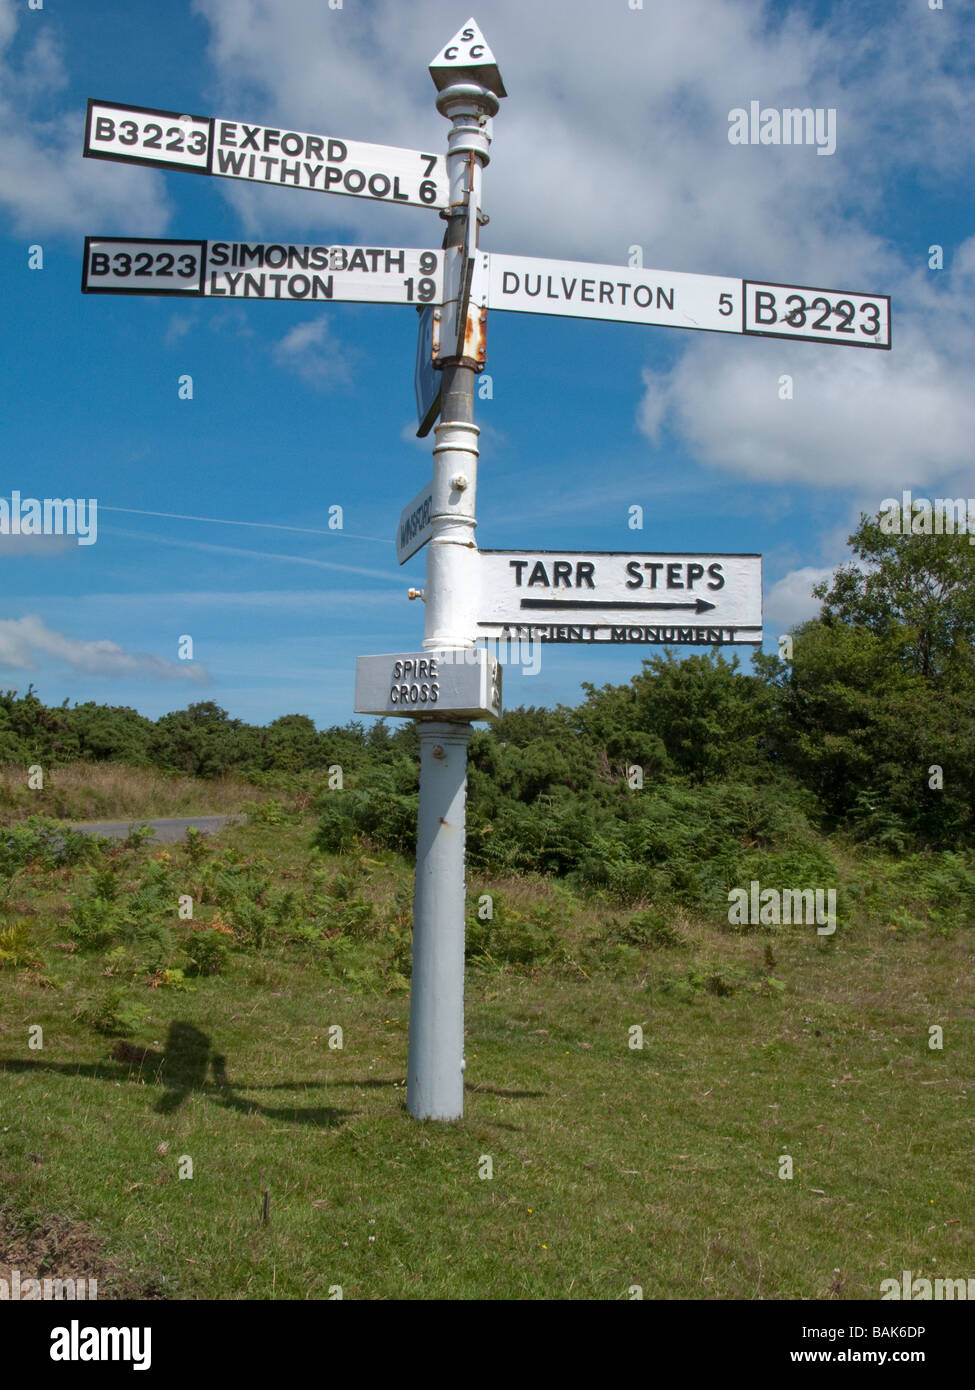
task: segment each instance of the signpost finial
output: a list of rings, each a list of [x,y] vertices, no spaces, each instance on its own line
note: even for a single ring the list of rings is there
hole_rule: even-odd
[[[467,81],[478,83],[500,98],[507,95],[496,61],[475,20],[471,18],[467,23],[440,51],[430,64],[430,71],[439,92],[456,83]]]

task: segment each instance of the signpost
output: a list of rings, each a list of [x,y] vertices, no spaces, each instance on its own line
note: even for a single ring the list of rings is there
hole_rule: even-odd
[[[86,156],[439,209],[447,220],[442,249],[299,246],[284,243],[86,238],[82,287],[85,292],[413,304],[421,310],[415,376],[420,437],[434,427],[433,479],[402,511],[396,541],[400,564],[426,546],[424,599],[425,633],[421,651],[358,658],[355,712],[417,719],[420,766],[407,1104],[414,1118],[460,1119],[463,1112],[463,1027],[466,769],[472,722],[501,715],[501,670],[475,641],[498,637],[569,643],[714,645],[762,641],[761,556],[645,552],[478,551],[474,536],[479,431],[473,420],[474,381],[485,364],[488,308],[889,349],[890,298],[714,276],[495,254],[480,249],[482,173],[489,161],[493,118],[506,94],[495,57],[472,18],[430,63],[440,113],[450,122],[446,156],[162,110],[88,101]]]
[[[419,311],[419,321],[414,383],[418,420],[417,437],[426,437],[440,412],[442,376],[435,366],[433,345],[434,337],[435,315],[439,316],[441,311],[439,306],[430,305]]]
[[[475,648],[459,652],[428,649],[421,652],[359,658],[357,664],[354,708],[356,712],[383,716],[424,715],[438,718],[443,710],[453,720],[492,720],[501,714],[501,667],[484,649]]]
[[[407,506],[401,514],[396,536],[397,555],[398,561],[401,565],[427,543],[431,537],[434,505],[434,484],[432,480]]]
[[[773,337],[799,337],[814,341],[890,349],[890,297],[758,283],[733,278],[597,264],[489,254],[489,308]]]
[[[341,194],[436,208],[447,207],[446,161],[439,155],[221,119],[88,99],[84,154],[90,157]]]
[[[689,645],[760,644],[762,637],[761,556],[619,552],[480,551],[481,583],[478,626],[479,636],[565,643],[647,643]]]
[[[443,292],[443,251],[428,250],[216,241],[86,237],[82,289],[85,293],[126,293],[197,297],[224,297],[258,299],[331,300],[402,304],[439,302]]]

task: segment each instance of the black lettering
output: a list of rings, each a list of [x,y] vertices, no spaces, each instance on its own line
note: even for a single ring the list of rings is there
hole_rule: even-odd
[[[240,148],[258,150],[259,147],[257,138],[260,132],[260,126],[251,127],[242,123],[243,138]]]
[[[576,587],[580,589],[584,585],[591,590],[595,587],[593,579],[595,567],[594,563],[590,562],[578,562],[576,566]]]
[[[719,562],[715,562],[708,566],[708,573],[710,577],[708,588],[713,590],[717,590],[723,588],[725,584],[725,578],[722,572],[722,566]]]
[[[571,578],[572,570],[572,564],[568,561],[555,561],[553,567],[553,586],[557,588],[561,582],[566,587],[572,587],[572,582]]]
[[[636,561],[629,561],[626,566],[626,571],[631,577],[626,582],[626,587],[631,588],[637,588],[642,587],[643,581],[643,576],[640,570],[640,562]]]
[[[316,159],[324,161],[324,140],[321,136],[308,135],[305,141],[305,154],[308,159]]]
[[[223,174],[229,173],[235,176],[241,175],[245,159],[244,153],[234,154],[218,148],[217,153],[218,173]]]
[[[528,581],[528,586],[540,585],[546,587],[550,587],[549,580],[543,562],[536,561]]]
[[[115,124],[113,119],[103,116],[96,118],[95,126],[94,141],[110,141],[114,138],[115,132]]]
[[[522,572],[527,566],[527,561],[517,561],[513,560],[509,562],[509,567],[513,568],[516,572],[515,583],[515,587],[521,587],[522,583]]]
[[[345,160],[347,156],[347,147],[341,140],[333,139],[329,139],[328,144],[328,151],[327,158],[328,162],[341,162]]]
[[[704,567],[694,561],[687,564],[687,589],[693,589],[695,581],[704,576]]]
[[[643,568],[651,573],[650,589],[657,589],[657,572],[664,567],[662,562],[644,562]]]
[[[754,316],[756,323],[775,323],[777,318],[774,306],[775,302],[774,293],[755,291],[755,303]],[[766,308],[770,311],[766,316],[763,312]]]
[[[685,586],[679,577],[681,569],[681,565],[678,561],[667,565],[667,589],[675,588],[681,589]]]

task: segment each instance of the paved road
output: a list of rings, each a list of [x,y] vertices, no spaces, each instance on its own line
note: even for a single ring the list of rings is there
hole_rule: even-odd
[[[213,833],[227,826],[244,822],[244,816],[216,816],[169,818],[142,821],[110,821],[75,824],[70,828],[85,834],[102,836],[108,838],[126,838],[134,824],[146,824],[154,829],[156,839],[162,842],[174,842],[184,839],[188,827],[194,827],[205,834]]]

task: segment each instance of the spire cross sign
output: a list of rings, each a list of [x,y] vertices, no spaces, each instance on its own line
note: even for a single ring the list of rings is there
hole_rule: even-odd
[[[614,552],[479,551],[474,540],[479,430],[473,419],[474,377],[485,367],[488,308],[890,349],[890,297],[713,276],[504,255],[480,251],[482,173],[489,160],[493,120],[506,93],[494,55],[472,18],[431,62],[438,111],[451,122],[445,156],[222,119],[88,100],[85,156],[437,209],[447,223],[442,248],[337,247],[225,241],[92,237],[84,240],[83,292],[413,304],[421,313],[416,372],[419,435],[434,427],[433,479],[403,511],[396,538],[400,564],[427,545],[425,590],[425,634],[421,651],[358,658],[354,711],[418,720],[420,769],[407,1098],[408,1110],[417,1119],[458,1120],[463,1112],[466,772],[472,720],[494,720],[501,715],[501,669],[477,640],[499,638],[565,643],[761,644],[761,556]]]

